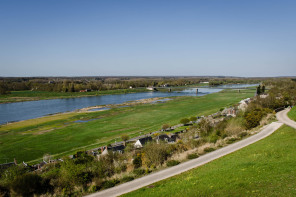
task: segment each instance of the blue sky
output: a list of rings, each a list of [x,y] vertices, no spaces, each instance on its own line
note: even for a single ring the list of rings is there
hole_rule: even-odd
[[[72,0],[20,0],[0,0],[0,76],[108,76],[139,75],[143,76],[164,75],[183,75],[188,76],[217,75],[251,77],[260,76],[296,76],[296,0],[217,0],[191,1],[183,0],[177,1],[165,0],[82,0],[78,1]]]

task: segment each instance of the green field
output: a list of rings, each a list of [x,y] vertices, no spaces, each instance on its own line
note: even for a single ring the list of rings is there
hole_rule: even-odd
[[[287,126],[283,126],[270,136],[265,139],[258,142],[224,157],[216,160],[198,168],[194,169],[168,179],[156,183],[148,187],[143,188],[122,196],[212,196],[296,196],[296,142],[296,130]]]
[[[244,90],[239,93],[233,90],[225,90],[225,91],[200,97],[178,97],[165,103],[151,104],[143,104],[122,108],[116,108],[106,111],[87,113],[74,113],[62,114],[14,123],[0,126],[0,163],[11,161],[15,158],[19,161],[30,161],[42,158],[43,155],[47,153],[53,155],[65,155],[70,154],[80,149],[86,150],[115,141],[116,137],[118,142],[121,134],[126,133],[133,136],[154,131],[160,129],[162,124],[168,123],[172,125],[178,124],[181,118],[199,115],[208,115],[218,111],[222,107],[229,106],[238,102],[243,99],[254,95],[254,90]],[[99,118],[85,123],[74,123],[73,121],[79,119],[92,119]]]
[[[293,120],[296,121],[296,107],[294,106],[288,113],[288,117]]]

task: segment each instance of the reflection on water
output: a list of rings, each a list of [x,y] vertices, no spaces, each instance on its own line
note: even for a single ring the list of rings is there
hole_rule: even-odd
[[[123,103],[129,101],[159,97],[182,96],[203,96],[203,95],[221,91],[223,87],[224,88],[241,88],[245,87],[254,86],[249,84],[242,84],[238,85],[230,85],[220,86],[213,88],[198,88],[198,93],[196,93],[196,88],[189,88],[179,92],[162,92],[158,91],[154,92],[147,92],[126,94],[110,95],[97,96],[62,99],[45,100],[35,101],[20,102],[16,103],[0,104],[0,125],[8,122],[24,120],[35,118],[43,116],[50,114],[72,111],[79,109],[97,105],[118,104]]]

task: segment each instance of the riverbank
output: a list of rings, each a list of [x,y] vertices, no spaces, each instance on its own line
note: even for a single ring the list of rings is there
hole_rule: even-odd
[[[96,96],[104,95],[119,94],[135,93],[140,92],[145,92],[150,91],[145,88],[135,88],[133,89],[128,89],[108,90],[101,91],[83,92],[56,92],[36,91],[12,91],[11,94],[4,95],[0,95],[0,104],[8,103],[21,102],[30,101],[43,100],[56,99],[75,98],[79,97]]]

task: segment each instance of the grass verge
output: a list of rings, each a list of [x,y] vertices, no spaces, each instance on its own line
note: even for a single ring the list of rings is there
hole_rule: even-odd
[[[296,196],[296,188],[295,184],[296,180],[296,150],[296,130],[287,126],[283,126],[270,136],[265,139],[240,150],[195,169],[186,172],[172,178],[161,181],[156,183],[151,186],[142,188],[133,192],[123,195],[124,196]]]
[[[288,113],[288,117],[292,120],[296,121],[296,107],[294,106]]]

